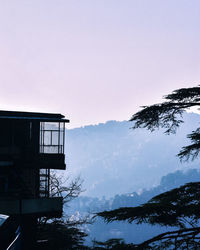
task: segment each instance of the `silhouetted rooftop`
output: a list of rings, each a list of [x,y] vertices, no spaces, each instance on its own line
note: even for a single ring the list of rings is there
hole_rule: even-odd
[[[63,114],[51,113],[46,113],[28,112],[14,111],[10,111],[0,110],[0,119],[16,119],[37,120],[53,122],[69,122],[69,120],[68,119],[64,119],[65,116],[61,115]]]

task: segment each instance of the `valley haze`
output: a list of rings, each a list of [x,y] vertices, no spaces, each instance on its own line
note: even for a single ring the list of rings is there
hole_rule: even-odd
[[[199,164],[199,159],[192,162],[181,163],[179,159],[176,155],[182,147],[188,145],[189,141],[185,136],[198,126],[200,115],[195,113],[185,113],[183,118],[185,122],[181,126],[181,128],[177,130],[177,134],[168,136],[164,134],[161,129],[152,133],[144,129],[131,129],[133,123],[126,121],[110,121],[103,123],[67,130],[66,135],[66,161],[67,169],[64,174],[73,178],[80,176],[83,180],[83,195],[94,197],[110,197],[119,194],[130,193],[134,191],[140,192],[143,189],[149,189],[159,184],[162,176],[169,174],[178,170],[187,170],[191,168],[198,168]]]

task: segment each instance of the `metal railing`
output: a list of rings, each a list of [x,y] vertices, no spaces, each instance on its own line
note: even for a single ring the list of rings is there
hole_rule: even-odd
[[[21,238],[20,240],[21,233],[20,228],[19,226],[16,232],[16,237],[15,238],[11,243],[6,250],[20,250],[20,244]]]

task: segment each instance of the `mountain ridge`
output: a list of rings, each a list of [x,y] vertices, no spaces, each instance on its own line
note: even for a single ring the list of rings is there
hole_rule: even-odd
[[[190,143],[185,136],[199,125],[200,115],[193,113],[185,113],[183,117],[185,122],[177,132],[177,134],[168,136],[164,135],[162,129],[151,133],[144,129],[131,130],[133,123],[125,121],[110,121],[96,125],[90,125],[78,128],[67,130],[66,137],[67,148],[66,146],[67,175],[73,177],[79,176],[84,180],[83,187],[86,191],[84,195],[99,197],[105,196],[110,197],[116,194],[128,193],[132,190],[139,190],[143,188],[150,188],[159,184],[161,177],[167,174],[178,170],[198,167],[198,161],[181,164],[176,155],[182,147]]]

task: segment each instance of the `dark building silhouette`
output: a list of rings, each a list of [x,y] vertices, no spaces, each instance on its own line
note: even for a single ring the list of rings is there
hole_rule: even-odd
[[[22,233],[22,249],[31,249],[31,246],[34,241],[34,235],[37,218],[42,216],[59,217],[62,215],[62,197],[50,197],[50,169],[58,169],[63,170],[66,168],[64,151],[65,137],[65,123],[69,122],[63,115],[58,114],[23,112],[5,111],[0,111],[0,214],[10,215],[8,221],[4,223],[0,230],[0,249],[4,249],[13,237],[10,231],[14,230],[20,225]],[[2,238],[5,238],[5,242],[1,244]],[[10,238],[6,232],[6,229],[10,234]]]

